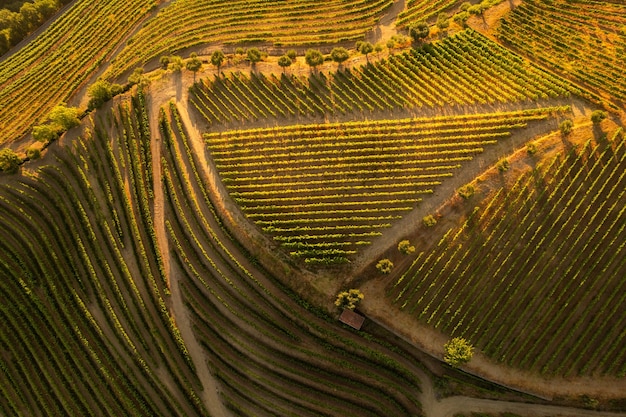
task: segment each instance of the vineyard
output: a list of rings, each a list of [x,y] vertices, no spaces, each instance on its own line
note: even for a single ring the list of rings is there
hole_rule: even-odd
[[[170,53],[199,45],[269,44],[279,46],[321,45],[362,39],[365,33],[373,28],[384,11],[392,4],[392,0],[334,0],[322,2],[303,0],[292,2],[270,2],[263,0],[214,1],[190,0],[178,0],[165,9],[132,38],[128,46],[114,61],[110,71],[112,77]]]
[[[0,125],[2,133],[0,143],[14,141],[28,132],[30,127],[43,119],[53,107],[61,102],[67,102],[71,95],[87,81],[109,57],[126,32],[139,22],[154,4],[154,0],[133,0],[129,2],[116,1],[96,2],[85,0],[80,0],[73,5],[62,18],[54,22],[39,36],[15,54],[0,63]]]
[[[489,355],[511,366],[531,369],[547,374],[575,375],[592,373],[623,376],[626,372],[623,313],[626,269],[626,225],[624,213],[626,206],[626,155],[623,131],[619,129],[602,142],[587,141],[581,150],[558,156],[548,163],[520,177],[510,189],[500,189],[481,207],[477,207],[460,228],[447,230],[434,249],[419,252],[408,269],[387,289],[387,297],[400,308],[449,334],[463,336]]]
[[[273,128],[246,130],[233,130],[223,133],[209,133],[204,136],[213,159],[231,195],[245,214],[293,255],[309,264],[330,264],[347,262],[360,246],[371,244],[372,238],[382,235],[382,230],[411,210],[427,195],[486,147],[506,139],[514,129],[525,128],[529,122],[545,120],[550,113],[565,109],[552,108],[507,113],[435,118],[314,125],[295,125],[277,130]]]
[[[559,72],[570,76],[578,82],[622,103],[626,103],[626,81],[623,75],[624,62],[626,58],[626,5],[622,2],[600,2],[589,0],[560,0],[547,2],[534,0],[525,1],[510,14],[500,21],[497,36],[508,45]]]
[[[396,109],[476,104],[486,105],[497,103],[566,97],[577,91],[575,87],[530,65],[475,31],[467,30],[438,43],[393,56],[377,63],[326,75],[322,73],[305,76],[270,76],[236,73],[203,80],[194,85],[191,103],[210,124],[240,123],[268,118],[288,118],[307,115],[340,115],[356,112],[378,112]]]
[[[620,0],[331,0],[325,1],[75,0],[40,28],[18,28],[26,38],[19,48],[0,58],[0,346],[0,416],[291,416],[528,416],[532,415],[621,416],[626,412],[626,148],[625,119],[626,5]],[[0,9],[0,39],[8,40],[7,13]],[[69,110],[53,121],[51,109]],[[319,63],[304,52],[319,49]],[[24,2],[23,15],[36,6]],[[359,318],[359,327],[343,317]]]

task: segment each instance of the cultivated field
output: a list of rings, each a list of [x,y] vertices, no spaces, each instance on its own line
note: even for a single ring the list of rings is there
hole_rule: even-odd
[[[515,0],[500,2],[354,0],[334,1],[75,1],[21,48],[0,61],[0,170],[18,172],[0,176],[0,416],[377,416],[529,415],[623,416],[626,411],[626,299],[626,140],[623,129],[626,88],[621,75],[626,47],[626,9],[620,0]],[[35,143],[31,133],[61,101],[79,106],[80,125],[45,143]],[[356,311],[367,318],[361,331],[338,322],[337,293],[350,288],[360,288],[365,296]],[[445,341],[461,336],[475,347],[474,357],[459,370],[442,362]],[[98,78],[114,84],[101,103],[85,108]],[[322,49],[323,61],[308,65],[305,50]],[[431,36],[416,35],[419,21],[430,23]],[[347,47],[347,56],[334,62],[329,51]],[[260,48],[259,62],[250,64],[246,50]],[[297,56],[288,65],[278,65],[291,48]],[[211,63],[215,51],[225,52],[219,64]],[[387,274],[377,263],[389,259]]]

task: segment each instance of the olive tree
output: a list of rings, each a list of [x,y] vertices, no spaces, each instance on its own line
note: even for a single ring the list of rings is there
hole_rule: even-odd
[[[305,55],[305,62],[310,66],[312,70],[315,70],[317,66],[321,65],[324,61],[324,59],[323,55],[319,50],[313,49],[308,49]]]
[[[196,53],[192,53],[187,61],[185,65],[187,70],[192,71],[194,75],[194,84],[195,82],[196,74],[202,67],[202,61],[198,58]]]
[[[211,64],[215,66],[217,68],[218,74],[218,76],[220,72],[220,68],[223,63],[225,59],[225,56],[223,52],[219,50],[212,52],[212,54],[210,60]]]
[[[430,32],[430,28],[425,21],[420,21],[414,25],[409,28],[409,34],[415,42],[420,42],[424,39],[429,36]]]
[[[3,148],[5,149],[0,150],[0,171],[10,174],[14,174],[18,171],[21,161],[17,154],[13,150],[8,148]]]
[[[292,65],[292,60],[286,55],[282,55],[284,56],[279,57],[278,61],[278,65],[282,68],[283,68],[283,73],[285,73],[286,68]]]
[[[444,346],[444,361],[450,365],[456,367],[468,362],[472,358],[473,354],[473,346],[467,342],[464,338],[457,337],[448,341]]]
[[[349,58],[349,54],[347,50],[345,48],[341,47],[336,47],[331,50],[331,51],[330,55],[332,60],[338,64],[340,66]]]

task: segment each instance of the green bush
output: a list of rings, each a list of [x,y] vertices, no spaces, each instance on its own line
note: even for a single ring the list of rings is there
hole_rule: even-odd
[[[41,152],[39,148],[33,147],[29,147],[26,151],[26,156],[31,160],[39,159],[41,156]]]
[[[533,142],[531,142],[526,145],[526,150],[529,155],[534,155],[537,151],[537,145]]]
[[[18,171],[21,161],[17,154],[11,149],[6,148],[1,150],[0,151],[0,171],[10,174],[14,174]]]
[[[415,246],[411,245],[409,240],[403,240],[399,242],[398,246],[398,250],[403,254],[407,255],[412,253],[415,252]]]
[[[598,124],[607,118],[608,114],[604,111],[600,110],[596,110],[592,112],[591,116],[591,120],[594,124]]]
[[[474,187],[470,184],[468,184],[458,189],[457,192],[459,196],[466,200],[470,198],[474,195],[475,191]]]
[[[569,119],[566,119],[559,124],[559,128],[562,134],[565,135],[569,134],[572,130],[574,125],[573,121]]]
[[[510,169],[510,164],[508,160],[507,159],[503,159],[499,161],[496,166],[497,166],[499,172],[503,172],[508,171],[509,167]]]
[[[432,227],[436,225],[437,223],[437,222],[436,218],[432,215],[428,215],[424,217],[423,216],[422,223],[427,227]]]
[[[351,289],[349,290],[340,292],[337,296],[335,303],[336,307],[351,309],[349,310],[354,310],[359,302],[364,298],[363,294],[360,290],[356,289]]]
[[[378,271],[384,274],[389,274],[391,271],[393,267],[393,263],[388,259],[382,259],[377,263],[376,267]]]
[[[473,346],[467,342],[464,338],[456,337],[447,342],[444,346],[444,361],[450,365],[455,367],[463,364],[469,362],[473,355]]]

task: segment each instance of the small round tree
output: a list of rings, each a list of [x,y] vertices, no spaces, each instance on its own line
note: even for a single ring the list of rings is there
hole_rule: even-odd
[[[183,66],[183,58],[177,55],[173,55],[169,57],[169,62],[168,69],[174,72],[179,72],[182,70]]]
[[[294,49],[291,49],[287,51],[286,54],[291,60],[293,62],[295,62],[296,61],[297,53]]]
[[[32,146],[26,149],[26,156],[31,160],[35,160],[40,158],[41,156],[41,152],[39,148]]]
[[[409,28],[409,34],[414,41],[419,42],[429,36],[430,32],[430,28],[425,21],[421,21]]]
[[[50,120],[55,124],[59,126],[64,130],[68,130],[79,125],[81,120],[78,117],[79,113],[79,109],[75,107],[67,107],[65,103],[60,103],[51,110],[48,116]]]
[[[279,57],[278,61],[278,65],[283,68],[283,75],[285,72],[286,68],[292,65],[292,60],[286,55],[282,55],[284,56]]]
[[[247,50],[246,54],[247,58],[251,65],[251,67],[254,67],[257,62],[261,61],[262,57],[261,52],[256,48],[251,48]]]
[[[435,217],[431,214],[424,217],[423,216],[422,223],[427,227],[432,227],[436,225],[437,223],[437,221]]]
[[[349,54],[347,50],[345,48],[341,47],[335,47],[337,48],[333,48],[330,54],[331,58],[334,62],[338,63],[339,66],[349,58]]]
[[[52,124],[41,124],[43,125],[34,126],[32,132],[33,138],[38,141],[44,143],[48,143],[52,141],[57,139],[59,135],[58,129],[59,128]]]
[[[565,136],[569,134],[572,130],[574,125],[573,121],[570,119],[566,119],[559,124],[559,128],[563,136]]]
[[[190,55],[190,57],[186,63],[186,69],[193,72],[194,76],[194,84],[195,82],[196,74],[202,67],[202,61],[198,58],[196,53],[195,52]]]
[[[444,361],[452,366],[457,367],[470,361],[473,355],[473,346],[467,342],[464,338],[457,337],[448,341],[444,346],[445,353],[444,354]]]
[[[608,117],[607,112],[600,110],[596,110],[591,113],[591,120],[594,124],[598,124]]]
[[[365,55],[367,61],[369,62],[369,59],[368,54],[374,51],[374,46],[369,42],[361,42],[357,44],[357,49],[361,54]]]
[[[378,271],[384,274],[389,274],[393,268],[393,264],[391,260],[387,259],[382,259],[377,263],[376,267]]]
[[[508,171],[509,167],[510,169],[510,164],[508,160],[505,158],[501,160],[496,164],[496,165],[499,172],[503,172]]]
[[[314,49],[308,49],[305,55],[305,61],[311,68],[313,70],[324,62],[324,58],[322,53],[318,50]]]
[[[532,142],[531,142],[526,145],[526,150],[529,155],[534,155],[537,151],[538,149],[536,143]]]
[[[340,292],[337,296],[335,303],[336,306],[340,308],[348,308],[346,309],[354,310],[358,304],[364,297],[363,293],[358,289],[351,289],[349,290]]]
[[[459,196],[466,200],[470,198],[474,195],[475,190],[474,187],[470,184],[468,184],[458,189],[457,192]]]
[[[398,246],[398,250],[403,254],[408,255],[415,252],[415,246],[411,245],[410,241],[408,240],[403,240],[399,242]]]
[[[163,69],[167,69],[170,62],[170,57],[168,56],[161,56],[159,60],[160,63]]]
[[[219,76],[221,66],[225,60],[225,56],[223,52],[219,50],[212,52],[212,54],[210,60],[211,64],[215,66],[217,70]]]

